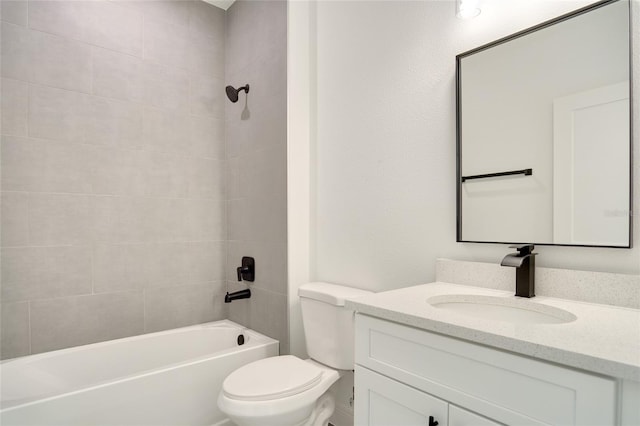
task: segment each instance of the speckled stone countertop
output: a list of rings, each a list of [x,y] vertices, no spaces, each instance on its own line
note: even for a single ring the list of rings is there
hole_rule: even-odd
[[[577,317],[574,321],[558,324],[526,324],[476,318],[432,306],[426,301],[431,297],[445,295],[469,295],[492,296],[508,299],[517,299],[512,292],[441,282],[437,282],[378,293],[345,302],[347,307],[364,314],[434,332],[540,359],[609,376],[640,381],[640,310],[539,296],[528,300],[533,303],[566,310]],[[539,311],[544,312],[546,308],[542,307]]]

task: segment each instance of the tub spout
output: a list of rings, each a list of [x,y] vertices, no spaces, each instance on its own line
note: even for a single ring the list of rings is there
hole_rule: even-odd
[[[231,293],[227,292],[225,296],[225,303],[230,303],[234,300],[249,298],[251,297],[251,293],[250,289],[244,289],[246,290],[242,290]]]

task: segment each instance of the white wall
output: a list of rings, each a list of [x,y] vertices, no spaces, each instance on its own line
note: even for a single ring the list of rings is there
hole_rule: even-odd
[[[503,245],[455,243],[455,55],[459,53],[585,5],[585,1],[540,1],[486,0],[481,17],[470,21],[456,19],[454,1],[364,2],[318,2],[316,11],[317,87],[315,123],[315,184],[311,189],[316,220],[312,235],[314,278],[378,291],[427,282],[434,278],[434,262],[437,257],[497,262],[511,250]],[[540,266],[640,274],[640,233],[636,232],[634,249],[538,247]],[[635,211],[638,211],[639,190],[638,156],[640,142],[637,129],[634,136],[635,158]],[[637,26],[640,4],[634,1],[634,18]],[[634,118],[638,122],[638,100],[636,96]],[[636,49],[640,38],[637,30],[634,34]],[[637,88],[639,79],[637,70],[633,78]]]
[[[304,281],[323,280],[379,291],[428,282],[435,278],[435,258],[442,257],[498,263],[510,249],[503,245],[455,243],[455,55],[585,5],[588,1],[485,0],[481,17],[467,22],[456,18],[454,1],[323,1],[310,3],[294,0],[289,6],[288,107],[289,316],[291,349],[294,354],[304,356],[304,344],[296,298],[298,285]],[[640,270],[640,215],[635,216],[634,249],[614,249],[551,247],[538,247],[540,266],[639,274]],[[640,211],[640,137],[637,129],[634,136],[635,164],[635,212]],[[348,410],[349,386],[345,383],[336,391],[340,394],[337,403],[342,412]],[[634,0],[634,25],[640,24],[640,4]],[[634,123],[640,123],[638,95],[634,105]],[[634,57],[639,57],[640,35],[636,29]],[[640,87],[640,73],[634,73],[635,87]],[[307,122],[305,131],[299,125]]]

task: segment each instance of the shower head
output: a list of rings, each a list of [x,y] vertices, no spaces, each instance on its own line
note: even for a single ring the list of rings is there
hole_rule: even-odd
[[[246,85],[237,89],[231,86],[226,86],[226,94],[230,101],[234,103],[238,101],[238,93],[243,90],[247,93],[249,92],[249,84],[246,84]]]

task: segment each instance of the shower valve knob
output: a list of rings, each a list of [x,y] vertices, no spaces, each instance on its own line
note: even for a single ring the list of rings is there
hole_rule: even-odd
[[[250,257],[243,257],[241,266],[237,267],[237,277],[238,281],[246,281],[253,282],[255,279],[255,262],[254,258]]]

